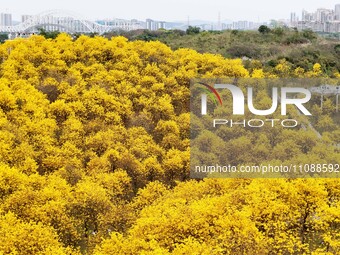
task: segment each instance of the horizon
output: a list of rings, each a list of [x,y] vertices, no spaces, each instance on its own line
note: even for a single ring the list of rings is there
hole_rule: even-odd
[[[198,3],[192,0],[187,0],[183,1],[177,0],[164,4],[154,0],[139,1],[135,0],[120,3],[115,5],[111,2],[107,0],[97,0],[95,6],[78,0],[72,2],[64,0],[54,3],[46,2],[39,0],[33,0],[28,2],[21,0],[14,0],[3,5],[0,9],[0,13],[11,13],[14,21],[21,21],[21,15],[35,15],[47,10],[56,9],[70,11],[92,20],[120,18],[129,20],[134,19],[145,21],[147,18],[169,22],[186,22],[188,18],[192,21],[201,20],[212,22],[217,22],[220,12],[221,21],[238,21],[267,22],[270,20],[288,20],[291,13],[296,13],[297,16],[301,18],[302,9],[312,13],[319,8],[333,9],[340,1],[327,0],[325,1],[305,1],[307,0],[297,2],[292,0],[288,0],[283,3],[279,3],[266,0],[260,0],[255,3],[250,1],[239,1],[235,3],[226,3],[221,0],[214,0],[212,4],[208,5],[202,2]],[[257,8],[262,5],[266,8]]]

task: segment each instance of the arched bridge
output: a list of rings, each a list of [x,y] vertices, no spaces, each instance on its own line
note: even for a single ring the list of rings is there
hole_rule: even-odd
[[[136,21],[123,20],[121,19],[111,20],[105,24],[100,24],[81,17],[73,13],[65,11],[59,10],[49,10],[51,11],[46,11],[37,15],[30,16],[23,22],[17,25],[13,26],[0,26],[0,32],[11,33],[32,33],[37,32],[39,28],[43,28],[47,31],[57,31],[55,30],[71,33],[94,33],[103,34],[103,33],[115,30],[133,30],[137,29],[142,28],[140,24]]]

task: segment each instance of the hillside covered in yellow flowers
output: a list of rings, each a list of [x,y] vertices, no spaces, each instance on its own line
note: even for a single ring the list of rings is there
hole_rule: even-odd
[[[53,40],[39,36],[8,41],[0,46],[0,254],[44,255],[83,254],[105,255],[126,254],[207,254],[340,254],[340,182],[336,179],[220,179],[189,180],[190,142],[189,84],[191,78],[232,77],[283,77],[288,74],[284,60],[275,67],[275,73],[267,73],[260,68],[251,70],[245,68],[240,59],[226,59],[219,55],[199,53],[190,49],[173,50],[159,42],[128,41],[123,37],[114,37],[110,40],[100,37],[91,38],[82,36],[75,40],[63,33]],[[289,131],[277,130],[278,143],[272,144],[264,134],[253,140],[246,139],[249,132],[241,131],[229,140],[240,150],[231,152],[235,161],[251,145],[257,146],[259,153],[256,158],[259,162],[273,156],[283,161],[297,155],[307,161],[315,157],[325,161],[340,162],[340,151],[330,141],[340,141],[339,124],[334,117],[334,107],[330,100],[324,109],[326,116],[334,122],[331,126],[322,125],[322,120],[316,119],[314,124],[324,136],[319,140],[314,132]],[[315,62],[312,71],[293,70],[291,75],[311,77],[323,76],[320,65]],[[322,111],[315,105],[314,112]],[[273,149],[276,154],[271,154],[268,148]]]

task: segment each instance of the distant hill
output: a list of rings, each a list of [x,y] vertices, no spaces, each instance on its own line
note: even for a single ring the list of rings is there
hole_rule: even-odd
[[[173,29],[180,29],[185,30],[188,26],[188,21],[177,21],[173,22],[167,22],[167,27]],[[189,25],[192,26],[212,25],[215,26],[217,25],[217,20],[213,21],[209,20],[189,20]],[[229,24],[233,22],[230,20],[224,20],[220,23]]]

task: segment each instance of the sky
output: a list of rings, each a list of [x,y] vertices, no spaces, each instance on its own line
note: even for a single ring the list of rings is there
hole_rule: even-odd
[[[271,19],[289,19],[291,12],[296,12],[300,18],[302,9],[309,11],[313,11],[321,7],[330,9],[334,9],[335,4],[340,3],[340,0],[285,0],[281,1],[269,0],[208,0],[204,1],[200,0],[113,0],[56,0],[52,1],[40,0],[0,0],[0,12],[5,12],[12,13],[15,20],[21,20],[21,14],[28,14],[33,15],[47,10],[60,9],[74,12],[92,20],[103,18],[119,18],[130,19],[135,18],[141,20],[148,18],[167,21],[180,21],[193,20],[199,20],[218,21],[218,14],[219,12],[222,20],[231,20],[236,21],[240,20],[259,21],[268,21]]]

